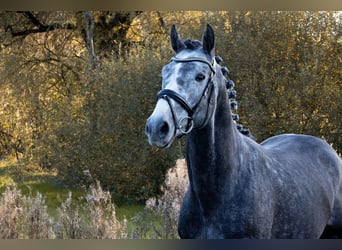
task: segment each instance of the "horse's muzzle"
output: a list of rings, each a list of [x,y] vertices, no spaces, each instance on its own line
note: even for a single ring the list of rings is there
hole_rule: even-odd
[[[166,148],[171,145],[175,137],[175,126],[173,122],[172,117],[165,109],[161,110],[159,109],[162,104],[161,103],[159,107],[158,104],[156,108],[152,114],[147,120],[145,128],[145,133],[148,138],[149,145],[156,146],[162,148]]]

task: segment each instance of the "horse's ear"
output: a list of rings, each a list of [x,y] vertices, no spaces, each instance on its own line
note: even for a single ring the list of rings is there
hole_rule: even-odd
[[[214,56],[215,38],[214,31],[212,27],[208,24],[207,23],[207,27],[203,35],[202,40],[204,52],[208,53],[212,58]]]
[[[181,50],[185,48],[186,47],[185,45],[178,34],[176,29],[174,24],[173,26],[172,24],[171,33],[171,43],[173,50],[177,53]]]

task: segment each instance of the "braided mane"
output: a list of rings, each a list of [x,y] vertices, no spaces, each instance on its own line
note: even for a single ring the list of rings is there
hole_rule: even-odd
[[[228,94],[229,101],[231,106],[231,109],[236,111],[238,108],[238,102],[236,101],[237,95],[235,88],[234,90],[235,84],[229,77],[229,73],[230,73],[228,68],[221,65],[223,61],[223,59],[219,56],[215,56],[215,60],[221,67],[221,71],[224,76],[226,79],[226,86]],[[238,129],[240,133],[251,138],[255,140],[255,137],[251,134],[249,129],[241,124],[237,123],[239,119],[239,115],[236,113],[232,113],[232,117],[236,124],[237,128]]]
[[[215,56],[215,60],[221,67],[221,71],[224,76],[226,80],[226,86],[231,107],[231,109],[237,111],[238,108],[237,95],[235,88],[234,90],[235,84],[229,77],[229,73],[230,73],[228,68],[221,65],[223,61],[223,59],[219,56]],[[250,133],[249,129],[241,124],[237,123],[239,119],[239,115],[236,113],[232,113],[232,117],[236,124],[237,128],[242,134],[251,138],[255,140],[255,137]],[[202,47],[202,42],[201,42],[197,40],[187,39],[183,41],[183,42],[186,47],[184,48],[191,50],[195,50],[201,47]]]
[[[183,41],[186,47],[186,49],[193,50],[195,50],[201,47],[202,45],[202,43],[200,41],[196,40],[187,39]]]

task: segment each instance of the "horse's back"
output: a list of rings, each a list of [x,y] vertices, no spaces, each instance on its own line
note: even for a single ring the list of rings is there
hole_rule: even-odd
[[[275,149],[288,149],[286,150],[292,149],[291,151],[295,150],[299,150],[304,151],[316,149],[318,148],[319,150],[323,149],[327,149],[333,153],[336,154],[336,153],[329,144],[325,141],[317,137],[309,135],[295,134],[280,134],[282,135],[277,135],[269,138],[260,143],[264,148]]]
[[[290,165],[289,169],[283,169],[286,171],[296,171],[302,169],[307,172],[308,176],[301,176],[306,179],[315,174],[322,178],[328,178],[331,184],[333,185],[336,192],[341,185],[342,177],[342,162],[335,150],[325,141],[317,137],[308,135],[288,134],[284,134],[280,135],[274,136],[262,142],[261,144],[271,158],[283,164],[278,165],[285,168]],[[322,181],[328,181],[327,179]]]
[[[342,162],[334,149],[325,141],[317,137],[308,135],[290,134],[283,134],[281,135],[273,136],[260,143],[270,154],[276,155],[285,154],[281,155],[284,159],[287,158],[290,160],[305,161],[302,165],[307,165],[307,163],[312,161],[322,163],[322,167],[329,168],[331,172],[332,170],[334,175],[340,178],[342,174]]]
[[[300,180],[299,184],[308,189],[315,199],[324,205],[330,209],[329,222],[327,220],[329,230],[325,231],[327,237],[330,231],[332,235],[337,233],[342,238],[342,161],[332,147],[325,141],[313,136],[305,135],[285,134],[272,137],[260,143],[273,160],[282,162],[279,166],[290,166],[289,169],[282,169],[283,171],[296,172],[297,176]]]

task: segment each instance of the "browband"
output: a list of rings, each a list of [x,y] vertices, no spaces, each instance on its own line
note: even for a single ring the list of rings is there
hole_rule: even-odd
[[[192,57],[181,59],[182,58],[173,57],[169,60],[177,62],[193,62],[195,61],[204,63],[208,65],[213,73],[215,74],[215,70],[212,63],[211,63],[207,60],[202,58],[196,57]]]

